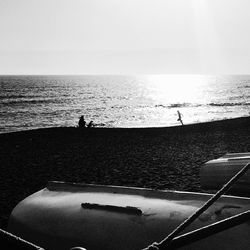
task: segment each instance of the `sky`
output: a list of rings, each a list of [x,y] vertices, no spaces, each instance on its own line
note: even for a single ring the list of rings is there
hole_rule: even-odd
[[[0,74],[250,74],[250,0],[245,0],[0,0]]]

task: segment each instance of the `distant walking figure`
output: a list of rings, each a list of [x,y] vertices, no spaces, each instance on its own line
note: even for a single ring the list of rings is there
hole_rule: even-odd
[[[180,121],[181,124],[184,125],[182,119],[182,114],[178,111],[177,110],[178,117],[177,121]]]
[[[80,129],[81,128],[85,128],[86,127],[86,123],[84,119],[84,116],[81,116],[78,123]]]

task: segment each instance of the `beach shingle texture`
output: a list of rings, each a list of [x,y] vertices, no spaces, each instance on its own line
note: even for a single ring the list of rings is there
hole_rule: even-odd
[[[133,129],[103,128],[81,129],[75,128],[52,128],[10,133],[0,135],[0,163],[1,169],[0,216],[0,228],[6,228],[9,215],[16,204],[27,196],[45,187],[48,181],[53,180],[72,182],[94,183],[98,184],[143,187],[151,188],[205,192],[201,189],[199,173],[201,165],[207,161],[219,157],[228,152],[250,152],[250,117],[229,120],[165,128],[137,128]]]

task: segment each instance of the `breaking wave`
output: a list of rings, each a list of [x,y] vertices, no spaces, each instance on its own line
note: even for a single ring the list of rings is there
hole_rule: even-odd
[[[250,104],[250,102],[232,102],[216,103],[212,102],[212,103],[205,104],[189,103],[178,103],[166,105],[160,104],[155,105],[154,107],[157,108],[169,108],[167,109],[173,108],[177,108],[194,107],[201,107],[210,106],[219,107],[242,106],[249,106]]]
[[[235,103],[210,103],[207,105],[212,106],[219,107],[234,106],[249,106],[250,104],[250,103],[246,102],[239,102]]]
[[[157,107],[162,108],[174,108],[189,107],[196,107],[201,106],[201,104],[185,103],[175,103],[166,105],[160,104],[158,104],[153,107],[159,108]]]
[[[59,100],[57,100],[53,98],[48,98],[46,99],[13,99],[11,100],[7,99],[3,99],[0,103],[6,105],[19,105],[26,104],[24,105],[31,104],[43,104],[48,103],[46,104],[52,103],[59,102]],[[62,103],[63,101],[63,100],[61,101]]]

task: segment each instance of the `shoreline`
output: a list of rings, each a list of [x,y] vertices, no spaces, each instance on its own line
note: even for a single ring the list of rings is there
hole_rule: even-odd
[[[179,124],[178,125],[164,126],[159,126],[145,127],[141,126],[137,127],[113,127],[97,126],[93,128],[100,129],[166,129],[182,127],[204,126],[209,126],[212,124],[221,124],[225,122],[228,123],[232,123],[232,121],[235,125],[237,122],[240,123],[244,122],[244,120],[248,120],[250,118],[250,114],[249,116],[245,116],[233,118],[226,118],[219,120],[214,120],[202,122],[192,123],[188,123],[183,125],[183,126]],[[14,131],[4,132],[0,132],[0,136],[2,135],[16,133],[22,133],[32,131],[42,130],[53,129],[72,128],[77,128],[77,126],[59,126],[55,127],[51,126],[53,127],[45,127],[29,129],[20,130]]]
[[[0,210],[0,227],[5,229],[10,213],[17,203],[29,195],[45,187],[48,181],[82,182],[95,184],[139,187],[198,192],[208,192],[200,188],[199,173],[201,165],[210,160],[221,156],[226,153],[250,152],[250,117],[244,117],[179,126],[147,128],[94,128],[81,130],[74,127],[64,127],[48,128],[20,131],[0,134],[1,177]]]

